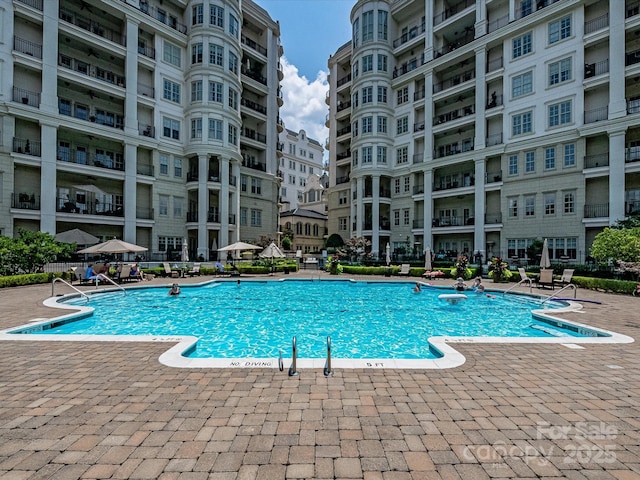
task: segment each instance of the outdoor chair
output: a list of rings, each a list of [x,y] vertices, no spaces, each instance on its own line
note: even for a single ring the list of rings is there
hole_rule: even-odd
[[[408,276],[410,272],[410,264],[402,264],[401,267],[400,271],[397,273],[400,275],[406,275]]]
[[[523,267],[519,267],[518,270],[520,277],[520,279],[518,283],[529,283],[530,286],[532,284],[532,280],[531,278],[527,276],[525,269]]]
[[[538,279],[537,284],[539,288],[544,288],[549,285],[552,289],[555,289],[555,282],[552,269],[540,269],[540,275]]]
[[[163,262],[164,274],[165,277],[168,276],[172,278],[178,278],[179,276],[179,272],[172,270],[168,262]]]
[[[199,276],[201,273],[200,271],[201,263],[194,263],[193,268],[186,273],[191,277],[195,275]]]
[[[564,269],[564,270],[561,277],[559,281],[562,285],[563,286],[565,286],[571,283],[572,278],[574,271],[574,269]]]

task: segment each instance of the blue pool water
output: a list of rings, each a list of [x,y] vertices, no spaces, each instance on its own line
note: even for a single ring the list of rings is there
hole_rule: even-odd
[[[89,303],[81,300],[70,302],[94,307],[94,315],[33,333],[58,334],[131,335],[192,335],[199,338],[196,348],[189,353],[190,357],[249,358],[272,358],[291,349],[292,338],[296,335],[299,357],[322,358],[326,353],[326,338],[331,336],[332,354],[335,358],[381,358],[414,359],[437,358],[440,354],[429,347],[428,338],[435,335],[458,336],[498,336],[521,337],[580,336],[577,332],[563,329],[532,317],[531,310],[544,308],[553,309],[553,304],[541,306],[539,301],[522,296],[498,296],[491,298],[468,291],[467,300],[455,305],[437,299],[438,295],[455,292],[427,287],[420,293],[413,293],[413,283],[379,283],[336,281],[290,281],[282,282],[244,281],[239,286],[234,282],[223,282],[191,287],[183,286],[181,295],[169,297],[166,288],[129,289],[126,294],[116,293],[93,295]]]

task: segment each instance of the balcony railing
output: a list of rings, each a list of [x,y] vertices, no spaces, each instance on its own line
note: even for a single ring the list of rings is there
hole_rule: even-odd
[[[266,107],[248,99],[242,97],[241,101],[241,105],[245,106],[255,111],[265,115],[267,114],[267,109]]]
[[[198,212],[196,211],[187,211],[186,217],[186,221],[189,222],[197,222],[198,220]]]
[[[64,21],[74,25],[84,30],[92,33],[120,45],[126,46],[125,37],[119,33],[109,28],[90,18],[77,14],[73,11],[62,8],[60,8],[59,14],[59,18]]]
[[[13,86],[13,96],[12,100],[29,106],[39,107],[40,103],[41,95],[39,92],[35,92]]]
[[[453,189],[475,185],[474,171],[467,171],[452,175],[448,175],[440,177],[435,177],[432,190],[437,191]]]
[[[635,1],[627,4],[625,15],[625,18],[629,18],[637,15],[640,14],[640,1]]]
[[[442,12],[433,16],[433,25],[436,26],[443,22],[447,19],[453,16],[467,8],[475,4],[475,0],[464,0],[446,9]]]
[[[498,107],[503,105],[503,96],[502,94],[498,95],[494,92],[493,92],[490,97],[486,107],[487,110]]]
[[[30,41],[19,37],[14,35],[13,44],[13,49],[18,52],[31,56],[35,58],[42,59],[42,45]]]
[[[425,127],[425,121],[415,122],[413,129],[414,133],[422,131],[424,131]]]
[[[636,50],[631,52],[626,53],[625,60],[625,65],[628,66],[635,64],[640,63],[640,50]]]
[[[346,109],[351,107],[351,102],[350,100],[348,101],[339,101],[337,107],[336,106],[336,111],[339,112]]]
[[[627,147],[625,150],[625,162],[628,163],[638,161],[640,160],[640,146],[635,146],[631,147]]]
[[[485,145],[488,147],[503,144],[503,134],[501,131],[500,133],[494,134],[487,137],[486,137],[485,141]]]
[[[609,58],[602,61],[589,64],[585,64],[584,78],[590,78],[608,73],[609,73]]]
[[[418,195],[423,194],[425,190],[424,191],[425,187],[423,183],[422,185],[414,185],[413,190],[413,195]]]
[[[140,163],[136,165],[136,172],[138,175],[153,176],[154,176],[154,167],[153,165],[145,164],[140,164]]]
[[[422,99],[425,98],[425,90],[424,85],[422,88],[414,92],[414,101],[417,101]]]
[[[84,104],[75,102],[69,99],[59,98],[59,115],[68,116],[98,124],[122,130],[124,127],[124,118],[122,115],[93,107],[91,108]]]
[[[243,159],[242,162],[242,166],[248,167],[248,168],[261,171],[266,171],[266,164],[262,163],[252,160],[247,160]]]
[[[99,215],[123,217],[124,215],[124,211],[123,206],[113,203],[89,201],[84,203],[72,202],[67,198],[62,198],[58,197],[56,200],[56,211],[65,213]]]
[[[257,52],[266,57],[268,52],[266,48],[258,44],[253,40],[249,38],[244,35],[241,35],[241,43],[256,51]]]
[[[629,114],[633,114],[640,113],[640,99],[632,99],[634,100],[629,100],[627,103],[627,111]]]
[[[242,74],[264,85],[267,85],[267,78],[265,77],[260,73],[247,68],[243,66],[242,65],[241,72]]]
[[[136,218],[138,219],[153,220],[154,218],[154,208],[136,207]]]
[[[584,169],[609,166],[609,153],[607,153],[588,155],[584,157]]]
[[[153,126],[140,123],[139,122],[138,127],[139,135],[152,138],[155,138],[155,129]]]
[[[177,18],[171,15],[167,15],[165,11],[158,9],[155,7],[150,7],[147,1],[140,0],[138,8],[140,11],[164,24],[177,31],[185,35],[187,31],[187,27],[183,24],[177,21]],[[122,2],[127,3],[127,0],[121,0]]]
[[[139,83],[138,82],[137,89],[137,93],[140,95],[146,96],[150,98],[154,98],[154,87],[152,86],[147,85]]]
[[[467,44],[472,42],[475,38],[475,35],[473,27],[469,27],[469,33],[468,33],[456,40],[444,45],[438,50],[434,50],[434,58],[438,58],[457,49],[462,47]]]
[[[418,219],[413,219],[412,224],[412,228],[415,229],[419,229],[424,228],[424,219],[422,218]]]
[[[156,55],[155,48],[146,46],[139,45],[138,48],[138,53],[149,58],[154,59],[156,58]]]
[[[424,152],[419,152],[412,155],[412,163],[415,164],[424,162]]]
[[[420,58],[416,57],[406,62],[399,67],[398,66],[394,67],[393,74],[393,78],[396,78],[416,69],[425,63],[424,58],[424,53]]]
[[[609,217],[609,203],[604,203],[600,204],[584,204],[584,218],[605,218]]]
[[[43,0],[16,0],[20,3],[22,3],[40,11],[43,11]]]
[[[416,25],[408,29],[408,31],[404,33],[393,41],[393,48],[396,48],[406,43],[424,33],[426,29],[426,25],[423,23],[419,25]]]
[[[351,152],[352,151],[348,150],[347,151],[339,153],[336,155],[336,159],[337,161],[351,157]]]
[[[85,165],[114,170],[124,171],[124,158],[122,154],[113,152],[89,154],[85,149],[80,150],[63,147],[57,147],[56,157],[58,161],[66,162],[81,165]]]
[[[341,176],[336,178],[336,185],[341,184],[347,183],[350,181],[350,177],[348,176]]]
[[[474,143],[473,138],[469,138],[462,141],[436,147],[434,150],[434,158],[440,158],[458,154],[463,152],[472,151],[474,150]]]
[[[606,106],[595,109],[584,111],[584,123],[587,124],[607,120],[608,116],[608,107]]]
[[[469,105],[455,110],[446,113],[437,115],[433,120],[433,125],[438,125],[443,124],[468,116],[475,114],[475,105]]]
[[[441,82],[434,84],[433,88],[433,92],[436,93],[443,91],[458,85],[465,82],[469,81],[475,78],[475,69],[470,69],[458,74],[457,74]]]
[[[22,193],[11,193],[11,208],[23,209],[30,210],[40,210],[40,196],[35,196],[34,194]]]
[[[349,74],[337,80],[336,86],[339,87],[351,81],[351,75],[349,72]]]
[[[502,223],[502,213],[500,212],[486,212],[485,215],[485,224],[498,224]]]
[[[489,73],[500,69],[503,68],[504,64],[504,57],[500,57],[490,60],[487,64],[486,73]]]
[[[491,33],[509,24],[509,16],[505,15],[501,17],[488,23],[488,33]]]
[[[487,184],[494,183],[498,183],[502,181],[502,173],[501,169],[496,171],[489,171],[485,173],[485,183]]]
[[[39,157],[41,156],[41,143],[38,141],[32,141],[29,139],[22,139],[14,137],[13,140],[13,146],[12,150],[13,152],[32,156]]]
[[[465,218],[461,216],[451,216],[447,217],[442,217],[433,219],[432,224],[433,227],[449,227],[456,226],[473,225],[474,221],[473,217]]]
[[[82,60],[71,57],[66,55],[60,54],[58,60],[58,65],[73,71],[96,79],[108,83],[122,87],[125,87],[125,77],[97,66],[88,63]]]
[[[249,139],[254,140],[258,142],[266,144],[266,135],[258,132],[252,129],[247,128],[243,128],[245,129],[242,129],[242,137]]]
[[[608,27],[609,25],[609,14],[605,13],[599,17],[585,22],[584,29],[584,34],[589,34]]]
[[[635,215],[640,214],[640,201],[631,201],[629,202],[625,202],[625,214],[628,215]]]
[[[351,132],[351,125],[348,125],[336,131],[336,136],[338,137],[347,134]]]

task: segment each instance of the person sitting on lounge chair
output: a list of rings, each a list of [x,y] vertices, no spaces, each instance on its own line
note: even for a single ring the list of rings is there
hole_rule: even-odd
[[[136,263],[134,264],[133,264],[130,271],[129,276],[135,278],[142,280],[144,279],[144,275],[142,271],[139,267],[137,263]]]

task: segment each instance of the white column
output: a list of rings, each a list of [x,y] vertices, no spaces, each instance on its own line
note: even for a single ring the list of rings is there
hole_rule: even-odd
[[[610,20],[609,33],[609,60],[610,64],[609,75],[609,107],[608,118],[611,119],[622,117],[626,115],[625,84],[625,10],[624,5],[618,0],[609,0],[609,16]]]
[[[229,158],[220,158],[220,178],[221,182],[220,199],[220,232],[218,249],[233,242],[229,242],[229,208],[231,200],[230,197],[230,190],[229,186],[230,176],[233,173]],[[238,175],[236,186],[239,190],[239,177]]]
[[[430,122],[427,129],[425,127],[424,150],[424,162],[430,162],[433,158],[434,147],[433,144],[433,135],[431,132],[432,120],[434,116],[434,110],[432,98],[433,92],[433,72],[428,72],[425,76],[425,122]],[[426,183],[425,185],[425,191],[426,189]]]
[[[137,201],[137,164],[137,149],[136,145],[127,142],[124,147],[125,171],[125,176],[123,188],[124,216],[124,226],[123,239],[128,242],[132,243],[136,243],[136,225],[137,215],[136,211]]]
[[[476,50],[475,54],[476,66],[475,64],[476,80],[475,113],[476,120],[475,128],[474,150],[480,150],[485,147],[486,137],[486,122],[485,118],[486,94],[486,87],[485,74],[487,61],[486,48],[483,47]]]
[[[487,25],[486,4],[486,0],[476,0],[476,11],[475,34],[475,38],[479,38],[487,33]]]
[[[363,178],[359,177],[356,181],[357,200],[356,211],[356,228],[354,233],[356,237],[361,237],[362,233],[364,217],[364,206],[363,201],[364,191]]]
[[[486,258],[484,250],[485,242],[484,224],[485,212],[486,207],[484,186],[485,172],[485,158],[475,160],[475,210],[474,215],[475,219],[474,224],[474,253],[478,251]]]
[[[609,156],[610,160],[609,173],[609,223],[612,225],[625,218],[625,212],[624,208],[625,204],[625,131],[609,132]]]
[[[44,113],[58,114],[57,80],[58,58],[58,42],[49,40],[58,38],[59,0],[43,1],[43,17],[45,20],[42,24],[43,31],[42,62],[42,85],[40,111]],[[54,142],[50,144],[55,151],[56,142],[54,137]],[[43,156],[47,144],[42,144]]]
[[[356,222],[357,216],[357,210],[356,205],[353,200],[354,196],[354,191],[357,196],[357,184],[353,179],[350,183],[349,199],[350,211],[350,215],[348,227],[349,234],[349,238],[356,236],[356,228],[353,227]]]
[[[138,69],[138,22],[127,17],[126,31],[127,45],[127,52],[125,62],[125,76],[126,80],[125,103],[125,132],[132,135],[138,135],[137,99]]]
[[[377,255],[380,250],[379,239],[379,205],[380,197],[379,193],[380,185],[380,175],[373,175],[372,178],[372,240],[371,251]]]
[[[433,236],[432,232],[433,218],[433,202],[432,195],[433,175],[433,171],[430,169],[423,172],[424,192],[423,196],[424,206],[423,216],[424,228],[423,249],[430,245],[433,252]]]
[[[56,197],[57,193],[56,148],[57,130],[55,126],[49,125],[41,121],[41,145],[40,194],[41,198],[40,207],[40,231],[52,234],[56,234]]]
[[[198,189],[197,193],[198,207],[197,251],[197,254],[202,256],[208,258],[209,247],[208,242],[208,232],[207,227],[209,208],[210,210],[209,199],[209,192],[207,184],[208,178],[208,157],[205,153],[198,156]]]

